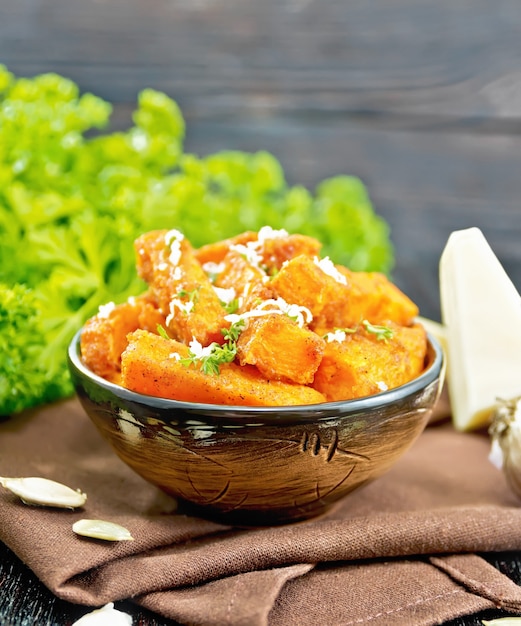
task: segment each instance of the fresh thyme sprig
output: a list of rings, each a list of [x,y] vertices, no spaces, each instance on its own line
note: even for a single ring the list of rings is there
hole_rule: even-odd
[[[192,340],[190,347],[189,356],[179,360],[185,366],[195,365],[199,366],[202,372],[209,375],[220,375],[220,366],[225,363],[230,363],[235,359],[237,352],[237,341],[245,325],[245,321],[242,319],[230,325],[230,327],[221,329],[225,342],[223,345],[215,342],[206,347],[202,347],[198,342]]]
[[[240,304],[240,302],[239,298],[235,298],[228,302],[221,302],[221,303],[227,314],[232,314],[236,313],[239,308]]]
[[[381,325],[376,325],[371,323],[367,320],[363,320],[362,324],[367,332],[376,336],[377,340],[380,340],[386,342],[394,337],[394,332],[391,328]],[[337,341],[342,342],[347,334],[354,334],[358,331],[359,325],[358,325],[353,328],[335,328],[334,331],[327,333],[322,337],[328,341]]]
[[[157,330],[158,335],[165,339],[171,340],[169,339],[171,339],[168,334],[165,328],[160,324],[158,324],[156,328]]]
[[[391,339],[394,335],[394,331],[390,328],[386,326],[380,325],[374,325],[367,320],[363,320],[362,324],[365,328],[367,332],[375,335],[377,339],[385,342]]]
[[[198,301],[200,285],[192,290],[188,290],[182,289],[178,292],[177,293],[175,297],[180,298],[188,298],[188,302],[193,302],[195,305]]]

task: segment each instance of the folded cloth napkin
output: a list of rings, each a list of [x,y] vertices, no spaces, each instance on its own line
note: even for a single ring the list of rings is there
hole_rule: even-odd
[[[43,476],[85,491],[89,497],[82,510],[70,511],[25,505],[6,489],[0,489],[0,537],[56,595],[71,602],[95,606],[126,598],[183,624],[269,626],[341,625],[430,625],[494,606],[521,613],[521,588],[478,556],[478,552],[521,550],[521,503],[510,491],[502,474],[488,461],[489,441],[485,434],[457,434],[448,422],[431,425],[387,475],[347,496],[325,516],[304,522],[274,527],[239,529],[182,514],[174,501],[127,469],[97,432],[75,399],[16,416],[0,424],[0,476]],[[82,517],[117,521],[131,531],[135,541],[110,543],[79,537],[72,532],[71,524]]]

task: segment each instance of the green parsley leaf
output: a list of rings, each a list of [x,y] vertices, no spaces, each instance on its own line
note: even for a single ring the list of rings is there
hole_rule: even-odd
[[[387,341],[391,339],[394,335],[393,330],[388,327],[381,325],[375,325],[371,324],[368,320],[363,320],[363,325],[367,332],[375,335],[378,340]]]

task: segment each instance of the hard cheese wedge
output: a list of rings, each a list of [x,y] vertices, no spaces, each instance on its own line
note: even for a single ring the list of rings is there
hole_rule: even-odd
[[[488,423],[491,412],[498,404],[498,399],[512,398],[521,394],[521,297],[489,245],[480,229],[471,228],[453,232],[449,238],[440,260],[440,288],[442,320],[446,328],[448,360],[449,364],[447,373],[454,425],[458,430],[467,431],[484,426]]]

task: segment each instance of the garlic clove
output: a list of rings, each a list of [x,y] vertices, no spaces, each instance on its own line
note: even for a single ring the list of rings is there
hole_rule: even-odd
[[[0,485],[7,489],[20,498],[24,503],[29,505],[44,506],[72,509],[80,507],[84,505],[87,499],[87,495],[79,490],[74,490],[67,486],[49,479],[38,477],[30,477],[16,478],[0,477]]]
[[[72,626],[132,626],[132,617],[126,613],[125,613],[114,608],[114,604],[111,602],[104,606],[91,612],[86,614],[72,624]]]
[[[503,470],[510,486],[515,493],[521,497],[521,396],[508,400],[502,400],[492,415],[489,431],[491,439],[491,448],[489,459],[496,467]]]
[[[72,529],[76,534],[87,537],[109,541],[117,541],[134,540],[129,530],[122,526],[113,522],[103,520],[91,519],[81,519],[73,524]]]

